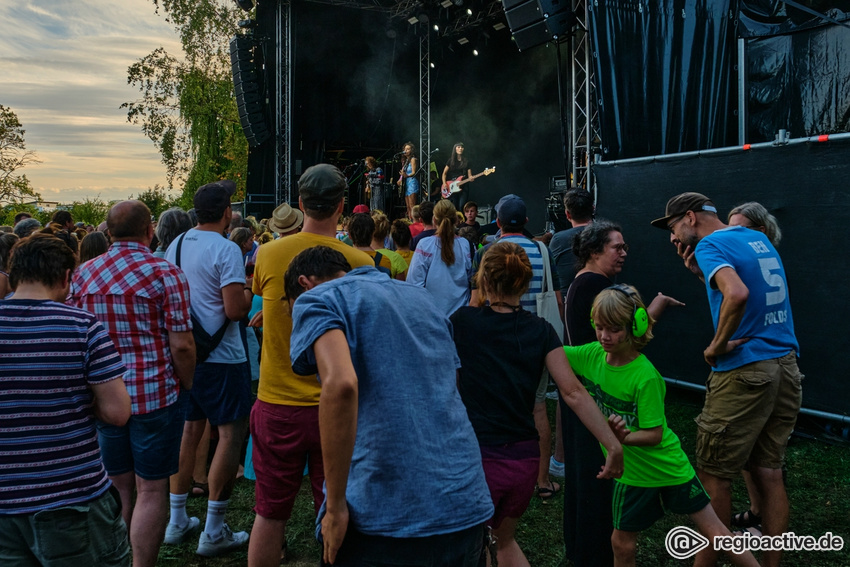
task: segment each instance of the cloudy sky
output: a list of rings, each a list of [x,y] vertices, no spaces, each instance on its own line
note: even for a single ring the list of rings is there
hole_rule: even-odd
[[[17,115],[25,130],[27,149],[35,151],[42,163],[22,169],[45,200],[68,203],[88,197],[99,197],[104,200],[124,198],[158,184],[165,185],[165,172],[153,144],[142,133],[140,127],[127,122],[126,111],[119,108],[121,104],[138,98],[140,92],[127,83],[127,67],[160,45],[176,56],[181,51],[175,31],[154,10],[151,0],[29,0],[25,2],[0,1],[0,104],[11,108]]]

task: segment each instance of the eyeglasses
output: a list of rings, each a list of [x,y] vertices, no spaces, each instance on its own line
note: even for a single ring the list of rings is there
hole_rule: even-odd
[[[625,243],[624,243],[619,244],[611,245],[613,246],[611,247],[619,253],[621,252],[626,253],[629,251],[629,245]]]
[[[668,230],[672,232],[673,232],[673,227],[684,218],[687,214],[687,212],[679,217],[671,223],[667,225]]]

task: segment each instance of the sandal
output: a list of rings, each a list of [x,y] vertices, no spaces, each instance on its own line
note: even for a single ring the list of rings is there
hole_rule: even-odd
[[[209,484],[197,482],[193,480],[191,485],[190,496],[195,497],[209,497]]]
[[[557,483],[551,481],[551,488],[547,487],[539,486],[537,488],[537,494],[543,501],[547,500],[551,498],[557,493],[561,490],[561,486]]]
[[[748,510],[734,514],[731,520],[731,526],[741,528],[747,528],[756,526],[762,524],[762,519],[760,515],[755,514],[752,510],[748,509]]]

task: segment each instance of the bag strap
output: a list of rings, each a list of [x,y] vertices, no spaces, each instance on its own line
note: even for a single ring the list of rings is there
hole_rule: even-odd
[[[375,268],[380,267],[380,262],[383,257],[381,253],[377,251],[375,253],[374,260]]]
[[[177,267],[181,267],[181,263],[180,261],[181,257],[182,243],[186,233],[184,232],[178,239],[175,257]]]
[[[542,242],[538,241],[536,243],[539,250],[540,250],[543,262],[543,269],[544,271],[542,292],[551,291],[553,286],[551,268],[548,249],[546,247]]]
[[[222,340],[227,329],[231,322],[232,321],[226,318],[223,324],[211,337],[212,348],[210,352],[216,348]],[[180,260],[183,240],[187,232],[183,232],[177,240],[177,247],[175,251],[175,257],[176,265],[182,269]],[[191,312],[191,306],[190,309],[190,317],[194,328],[200,329],[206,332],[203,327],[197,319]]]

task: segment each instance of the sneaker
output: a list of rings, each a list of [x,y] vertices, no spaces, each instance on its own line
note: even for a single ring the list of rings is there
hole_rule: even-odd
[[[233,533],[227,524],[224,524],[221,532],[215,540],[205,532],[201,533],[196,554],[206,557],[216,557],[240,546],[248,542],[249,534],[245,531]]]
[[[181,544],[186,535],[198,529],[200,525],[200,520],[196,517],[190,517],[188,523],[185,527],[181,527],[175,524],[169,523],[166,529],[164,541],[165,544],[176,545]]]
[[[550,457],[549,470],[549,475],[561,478],[565,477],[565,467],[564,463],[559,462],[554,459],[554,456]]]

